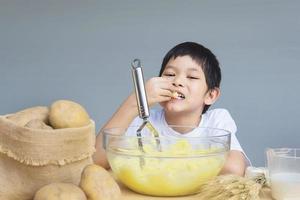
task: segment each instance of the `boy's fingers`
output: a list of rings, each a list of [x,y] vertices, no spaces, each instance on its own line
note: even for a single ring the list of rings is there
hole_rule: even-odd
[[[171,100],[171,97],[167,96],[161,96],[159,100],[159,102],[163,102]]]
[[[173,91],[172,91],[168,89],[162,89],[161,94],[163,96],[172,97],[173,95]]]
[[[175,91],[176,89],[176,87],[171,83],[173,82],[166,82],[161,84],[161,88],[167,90],[171,91]]]

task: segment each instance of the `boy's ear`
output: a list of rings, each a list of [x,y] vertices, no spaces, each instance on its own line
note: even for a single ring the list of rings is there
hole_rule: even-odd
[[[206,94],[204,102],[207,105],[211,105],[219,98],[220,94],[220,89],[216,87],[217,88],[211,89],[206,93]]]

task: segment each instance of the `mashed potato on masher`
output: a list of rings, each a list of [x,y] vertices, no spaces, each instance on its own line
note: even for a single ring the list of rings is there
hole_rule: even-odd
[[[157,196],[179,196],[196,193],[204,182],[210,179],[218,174],[224,164],[226,153],[213,153],[219,151],[216,149],[205,150],[197,149],[195,150],[189,142],[185,140],[178,140],[177,142],[160,152],[153,145],[145,144],[144,149],[145,153],[142,157],[139,150],[131,151],[127,150],[120,154],[112,151],[108,151],[108,158],[113,171],[117,178],[124,184],[131,189],[139,193]],[[119,152],[123,151],[120,148]]]

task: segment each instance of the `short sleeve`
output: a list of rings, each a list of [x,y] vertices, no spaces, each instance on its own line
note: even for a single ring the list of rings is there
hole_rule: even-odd
[[[235,133],[232,133],[231,136],[231,148],[229,149],[238,151],[242,152],[245,158],[246,162],[247,165],[250,166],[252,165],[250,159],[249,159],[244,151],[241,146],[237,138]]]
[[[252,165],[249,159],[242,148],[238,140],[236,135],[237,129],[236,123],[235,122],[228,111],[225,109],[214,109],[209,111],[203,116],[206,122],[202,125],[204,126],[211,127],[222,129],[229,131],[231,134],[231,150],[236,150],[242,152],[248,165]]]

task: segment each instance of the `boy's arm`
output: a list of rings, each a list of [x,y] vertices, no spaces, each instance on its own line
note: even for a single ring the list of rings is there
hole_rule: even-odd
[[[119,127],[128,127],[130,124],[138,114],[138,111],[135,96],[134,94],[133,94],[129,96],[114,114],[110,119],[102,128],[96,138],[96,151],[93,156],[94,163],[99,165],[107,169],[109,168],[109,165],[106,156],[105,151],[102,144],[102,130],[110,128]]]
[[[245,161],[245,157],[243,153],[239,151],[235,150],[230,150],[224,166],[220,173],[221,174],[236,174],[234,175],[244,176],[246,165]]]

